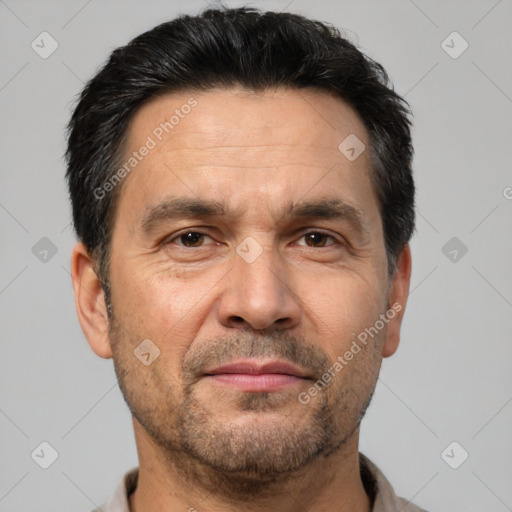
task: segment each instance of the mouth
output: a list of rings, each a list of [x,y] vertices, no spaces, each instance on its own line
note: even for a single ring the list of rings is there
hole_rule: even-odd
[[[280,360],[269,360],[265,361],[249,358],[235,361],[206,371],[204,377],[213,383],[222,386],[236,389],[247,392],[272,392],[299,385],[310,379],[306,372],[294,364]]]

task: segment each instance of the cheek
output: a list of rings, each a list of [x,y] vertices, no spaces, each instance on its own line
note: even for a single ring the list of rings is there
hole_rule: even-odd
[[[174,372],[178,371],[184,355],[200,329],[211,307],[208,297],[208,292],[220,278],[216,273],[203,273],[194,279],[178,276],[168,265],[164,266],[160,265],[159,268],[143,269],[124,269],[118,271],[116,285],[112,298],[116,319],[140,341],[150,339],[162,353],[158,359]],[[118,278],[122,275],[131,275],[130,279]]]
[[[121,314],[125,321],[138,324],[140,330],[145,330],[159,332],[169,329],[190,309],[195,300],[193,287],[188,287],[168,269],[156,268],[140,268],[136,264],[129,268],[127,267],[118,268],[117,277],[113,291],[113,301],[119,318]]]
[[[322,286],[317,286],[301,297],[306,306],[305,311],[306,316],[309,309],[312,321],[318,325],[318,331],[330,340],[329,346],[324,347],[330,352],[331,357],[335,357],[344,351],[354,338],[367,328],[373,325],[385,308],[385,297],[377,280],[367,276],[364,280],[360,275],[339,272],[339,278],[334,277],[322,280]]]

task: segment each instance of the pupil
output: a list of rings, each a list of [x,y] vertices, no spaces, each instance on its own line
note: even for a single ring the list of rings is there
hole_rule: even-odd
[[[309,235],[309,239],[313,244],[317,243],[321,243],[322,238],[324,235],[320,233],[314,233]]]
[[[185,245],[189,244],[190,245],[195,245],[199,242],[201,241],[203,235],[199,234],[201,233],[196,233],[193,232],[182,235],[182,241]]]

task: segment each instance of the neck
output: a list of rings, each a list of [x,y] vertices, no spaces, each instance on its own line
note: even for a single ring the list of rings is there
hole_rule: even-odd
[[[141,512],[147,510],[154,512],[165,512],[169,510],[234,512],[243,509],[249,512],[276,510],[283,512],[296,511],[298,507],[305,512],[318,512],[332,510],[343,512],[369,512],[371,508],[370,500],[365,491],[359,469],[358,440],[359,434],[358,430],[337,450],[326,457],[320,456],[292,475],[271,476],[266,482],[259,479],[257,483],[248,475],[223,475],[210,468],[201,467],[194,460],[184,460],[183,454],[163,455],[162,450],[147,434],[135,419],[134,427],[139,459],[139,474],[137,488],[130,498],[130,512]]]

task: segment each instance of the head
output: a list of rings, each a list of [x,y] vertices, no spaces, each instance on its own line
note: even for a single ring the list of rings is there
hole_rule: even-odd
[[[159,447],[162,454],[188,465],[261,483],[280,474],[285,478],[321,457],[328,457],[353,438],[372,395],[382,360],[396,351],[408,291],[411,266],[408,242],[414,230],[414,187],[411,169],[412,150],[408,104],[393,91],[383,67],[364,55],[333,27],[295,15],[243,9],[207,10],[197,17],[183,16],[154,28],[113,52],[106,65],[85,86],[69,124],[67,176],[79,242],[72,253],[72,272],[79,319],[91,347],[100,357],[112,357],[121,388],[140,434]],[[293,365],[292,376],[275,378],[271,387],[257,391],[213,375],[224,364],[257,360],[259,365],[278,360]]]

